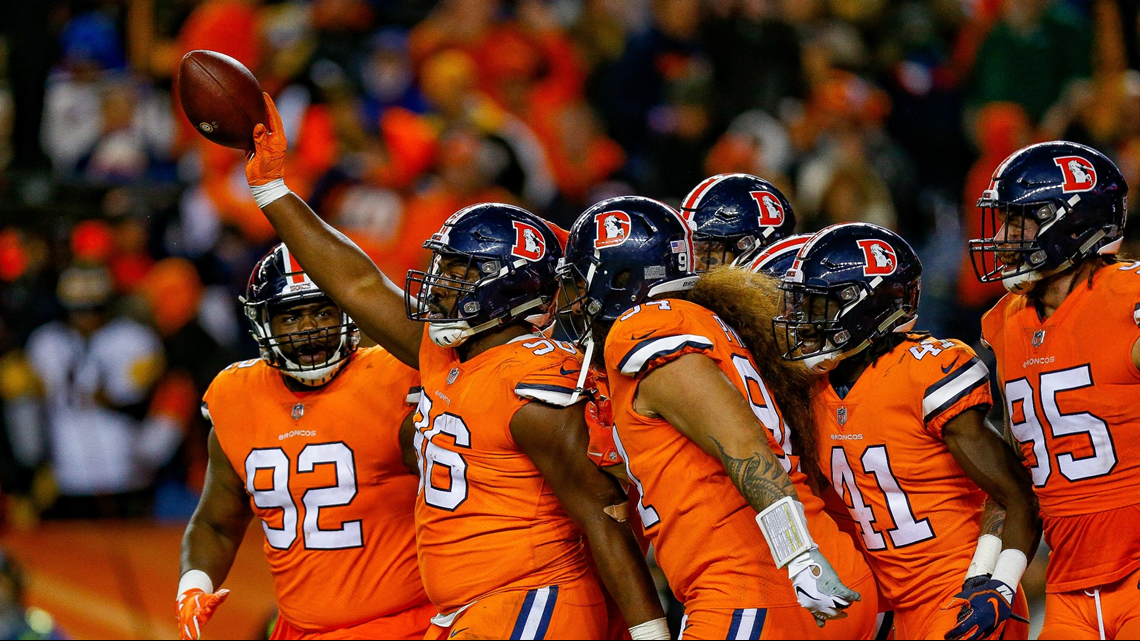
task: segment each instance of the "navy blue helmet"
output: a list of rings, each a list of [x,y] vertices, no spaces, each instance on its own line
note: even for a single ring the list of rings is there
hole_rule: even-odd
[[[767,181],[749,174],[735,173],[712,176],[699,183],[683,200],[680,212],[694,224],[694,244],[696,252],[696,271],[700,273],[724,264],[746,265],[765,247],[794,233],[795,216],[789,201],[776,187]]]
[[[813,236],[810,234],[800,234],[783,239],[768,246],[747,265],[748,270],[757,273],[764,273],[777,278],[782,278],[791,267],[800,249]]]
[[[596,323],[610,325],[627,310],[653,297],[688,290],[697,282],[698,276],[692,271],[693,261],[692,231],[689,223],[671,207],[653,199],[636,196],[622,196],[598,202],[581,214],[571,228],[565,258],[558,271],[565,298],[559,308],[563,319],[570,321],[572,328],[569,332],[581,341],[590,340],[590,328]]]
[[[405,288],[406,311],[409,319],[429,322],[428,334],[438,346],[457,346],[473,335],[524,318],[541,327],[550,324],[557,288],[556,269],[563,252],[557,236],[543,219],[519,207],[498,203],[482,203],[465,208],[453,214],[423,246],[433,252],[429,272],[409,270]]]
[[[1127,216],[1126,199],[1128,187],[1122,173],[1108,157],[1092,148],[1071,142],[1055,141],[1028,146],[1012,154],[997,167],[989,185],[977,203],[982,215],[982,238],[970,240],[971,259],[978,278],[984,282],[1001,281],[1011,292],[1024,294],[1029,292],[1037,280],[1065,270],[1082,259],[1097,254],[1114,254],[1119,249]]]
[[[347,314],[340,312],[340,322],[336,325],[275,335],[270,322],[273,314],[296,306],[328,301],[328,297],[306,274],[284,244],[278,244],[255,265],[248,283],[245,296],[240,299],[245,313],[252,326],[252,334],[259,347],[261,358],[268,364],[301,381],[314,385],[331,380],[358,347],[360,335],[356,325]],[[326,352],[324,360],[303,363],[305,351]]]
[[[802,360],[815,373],[829,372],[842,359],[856,354],[877,340],[891,333],[909,331],[916,319],[920,293],[921,263],[910,245],[894,232],[876,225],[864,223],[846,223],[826,227],[802,246],[791,267],[783,277],[780,288],[784,293],[784,313],[772,321],[777,341],[784,340],[785,360]]]

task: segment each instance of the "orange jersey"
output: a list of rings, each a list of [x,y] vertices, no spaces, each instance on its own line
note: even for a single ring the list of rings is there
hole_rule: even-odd
[[[787,427],[739,337],[712,312],[693,303],[674,299],[651,302],[631,309],[615,323],[607,338],[605,352],[615,423],[615,442],[630,478],[642,495],[637,510],[672,589],[690,612],[703,608],[745,608],[790,606],[798,603],[786,570],[776,568],[767,545],[755,521],[756,514],[727,475],[721,463],[662,419],[643,417],[632,409],[640,378],[653,369],[691,352],[711,357],[746,398],[768,431],[768,444],[783,463],[805,508],[810,532],[822,551],[848,586],[870,577],[870,571],[848,536],[840,533],[834,522],[823,514],[823,502],[809,491],[805,475],[798,470],[798,458],[789,454]]]
[[[526,590],[567,583],[583,576],[589,568],[580,531],[563,509],[542,475],[513,439],[509,426],[516,412],[531,400],[566,406],[574,393],[582,359],[571,344],[535,335],[524,336],[460,362],[455,350],[433,345],[425,333],[419,361],[424,390],[416,414],[416,448],[423,480],[416,504],[416,524],[419,559],[428,596],[442,613],[449,613],[490,594],[511,590]]]
[[[1047,542],[1051,548],[1047,577],[1047,592],[1079,590],[1113,582],[1140,567],[1140,373],[1131,360],[1131,349],[1140,336],[1140,263],[1104,266],[1094,274],[1091,287],[1080,281],[1054,313],[1042,322],[1030,298],[1008,294],[982,319],[983,337],[994,352],[1012,434],[1020,443],[1039,498]]]
[[[408,398],[419,384],[417,374],[379,347],[359,350],[334,380],[319,390],[297,393],[286,387],[281,373],[258,359],[231,365],[217,376],[205,394],[204,405],[225,454],[245,484],[254,513],[262,522],[266,538],[264,549],[274,578],[276,598],[281,616],[298,628],[313,630],[344,628],[427,603],[415,557],[413,514],[417,480],[404,466],[398,441],[399,426],[412,409]]]
[[[941,436],[944,425],[964,411],[977,406],[987,411],[992,403],[988,369],[962,342],[912,337],[877,359],[841,400],[826,375],[815,377],[812,394],[821,468],[848,509],[881,590],[892,608],[908,608],[940,600],[943,594],[959,591],[980,535],[980,521],[985,495],[960,467]]]

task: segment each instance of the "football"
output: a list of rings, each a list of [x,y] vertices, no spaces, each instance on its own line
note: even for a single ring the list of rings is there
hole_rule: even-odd
[[[228,147],[249,151],[253,149],[252,133],[255,124],[267,122],[267,113],[259,82],[243,64],[231,57],[214,51],[196,50],[188,53],[182,58],[177,82],[180,102],[187,117],[196,130],[210,141]]]

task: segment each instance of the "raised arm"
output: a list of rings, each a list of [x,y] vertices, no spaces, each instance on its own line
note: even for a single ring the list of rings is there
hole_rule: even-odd
[[[1012,603],[1022,575],[1037,548],[1042,532],[1042,524],[1030,476],[1011,445],[995,430],[986,424],[983,411],[976,408],[965,411],[949,421],[943,429],[943,436],[958,464],[989,496],[985,509],[982,536],[975,559],[983,557],[971,571],[980,573],[976,580],[970,582],[952,605],[960,607],[963,614],[958,625],[947,633],[947,638],[977,639],[992,634],[1011,614]],[[1001,541],[1000,552],[996,554],[980,548],[989,545],[986,535],[999,537]],[[993,597],[999,593],[1005,601],[999,604]],[[985,581],[979,579],[988,574]]]
[[[784,558],[775,558],[778,567],[788,567],[800,604],[811,612],[821,627],[826,619],[846,616],[843,609],[862,597],[845,585],[811,540],[802,507],[792,481],[768,443],[767,429],[752,411],[744,397],[710,357],[701,354],[687,354],[651,370],[640,382],[635,405],[640,414],[663,418],[721,463],[734,484],[753,509],[760,513],[757,523],[773,550],[791,548],[797,550]],[[784,530],[770,530],[764,517],[768,509],[783,513],[774,521],[796,524]]]
[[[258,204],[283,241],[313,281],[353,318],[363,332],[409,366],[418,369],[418,353],[423,330],[423,324],[408,319],[405,312],[403,292],[348,238],[319,218],[305,202],[286,188],[283,177],[286,142],[280,117],[270,97],[265,95],[270,125],[257,124],[254,130],[255,151],[246,162],[247,178]]]
[[[179,618],[179,631],[182,639],[199,639],[201,629],[228,595],[228,590],[213,591],[228,575],[249,523],[253,516],[242,481],[227,459],[212,429],[207,440],[209,457],[203,494],[183,536],[181,550],[181,578],[178,590],[177,606]]]
[[[621,513],[626,506],[626,498],[614,481],[602,472],[587,458],[588,434],[581,403],[564,409],[533,401],[520,408],[512,420],[510,428],[515,441],[543,475],[563,507],[585,533],[603,582],[615,600],[635,639],[669,639],[663,611],[647,566],[633,533]]]

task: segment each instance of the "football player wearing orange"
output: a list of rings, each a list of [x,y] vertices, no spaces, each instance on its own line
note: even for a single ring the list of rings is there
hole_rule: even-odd
[[[324,639],[423,638],[433,612],[421,582],[415,554],[413,512],[417,478],[404,463],[399,440],[402,428],[410,439],[412,405],[419,383],[417,374],[380,348],[358,349],[359,333],[352,321],[312,282],[283,245],[277,245],[254,269],[243,303],[263,358],[234,364],[220,373],[206,392],[203,412],[213,425],[209,438],[209,460],[204,492],[184,536],[178,602],[180,636],[194,640],[229,591],[213,589],[225,580],[252,516],[262,520],[265,553],[273,575],[279,616],[272,639]]]
[[[894,619],[896,637],[910,639],[979,639],[998,634],[1016,609],[1025,624],[1025,601],[1017,586],[1040,538],[1041,526],[1029,477],[1014,451],[984,420],[991,403],[988,369],[964,343],[910,333],[917,317],[922,264],[907,242],[892,231],[862,222],[829,226],[804,243],[781,281],[785,311],[770,324],[787,360],[801,361],[813,375],[812,397],[819,467],[857,523],[863,546]],[[990,576],[963,587],[982,531],[983,506],[987,494],[1006,510],[1001,550]],[[1027,638],[1027,626],[1004,630],[1004,638]]]
[[[985,282],[1001,280],[1010,292],[982,319],[983,338],[994,352],[1011,435],[1023,454],[1042,508],[1046,541],[1052,550],[1046,575],[1046,613],[1041,639],[1140,638],[1140,361],[1140,263],[1121,264],[1115,259],[1125,227],[1127,182],[1112,161],[1092,148],[1068,142],[1051,142],[1025,147],[1000,163],[978,204],[982,211],[985,238],[970,241],[977,275]]]
[[[822,502],[809,492],[794,457],[788,455],[789,433],[779,409],[736,333],[708,310],[679,298],[700,278],[692,270],[693,250],[690,226],[676,211],[654,200],[630,196],[602,201],[589,209],[574,223],[561,273],[568,306],[578,309],[586,324],[576,329],[591,355],[602,346],[612,398],[615,444],[629,479],[639,490],[638,514],[673,590],[686,607],[682,638],[869,638],[877,615],[871,572],[852,544],[822,512]]]
[[[417,548],[425,589],[438,611],[429,638],[598,638],[604,631],[607,615],[597,575],[615,598],[634,638],[668,638],[655,588],[632,533],[614,509],[625,501],[619,487],[586,459],[587,435],[584,414],[575,389],[582,362],[574,347],[535,333],[552,311],[557,284],[554,271],[563,249],[547,223],[520,208],[498,204],[475,205],[455,213],[424,246],[434,252],[429,272],[409,272],[406,294],[392,284],[357,247],[325,223],[283,184],[283,162],[286,143],[278,114],[266,96],[271,125],[255,127],[256,152],[247,160],[247,178],[263,212],[315,281],[352,315],[364,332],[421,373],[423,392],[415,417],[414,447],[422,475],[415,513]],[[583,545],[583,533],[598,569],[595,574]]]
[[[760,254],[770,247],[781,246],[794,231],[796,220],[791,204],[781,192],[768,181],[749,174],[718,174],[704,180],[691,190],[682,202],[680,213],[693,226],[694,271],[699,274],[722,265],[747,265],[759,259]],[[593,369],[586,388],[592,390],[591,399],[587,406],[587,421],[590,427],[590,446],[588,454],[598,466],[627,483],[623,467],[624,463],[617,451],[612,434],[612,412],[609,399],[609,392],[604,370]],[[581,310],[574,306],[563,305],[563,316],[579,314]]]

